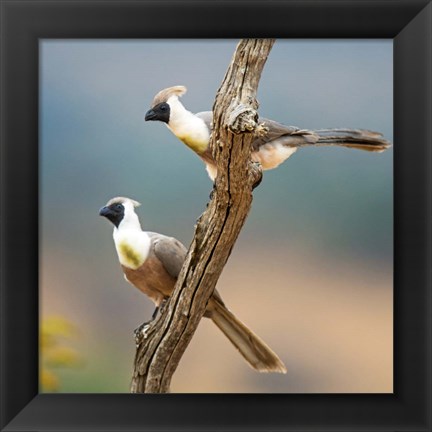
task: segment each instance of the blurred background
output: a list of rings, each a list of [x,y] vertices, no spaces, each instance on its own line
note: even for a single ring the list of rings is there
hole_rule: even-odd
[[[128,392],[135,350],[133,330],[152,316],[153,303],[124,280],[113,244],[112,225],[97,212],[109,199],[122,194],[142,202],[138,212],[144,229],[175,236],[188,247],[193,235],[195,221],[204,210],[212,187],[201,160],[172,135],[162,122],[144,122],[144,115],[157,91],[172,85],[186,85],[189,91],[181,100],[193,113],[210,109],[238,41],[231,40],[41,40],[40,45],[40,318],[42,323],[41,364],[42,391],[79,392]],[[255,190],[252,210],[217,287],[229,308],[275,350],[288,368],[287,375],[255,373],[211,322],[203,319],[175,374],[171,392],[387,393],[393,391],[393,149],[377,154],[342,148],[303,148],[275,170],[265,172],[262,184]],[[277,40],[265,66],[258,92],[261,116],[306,129],[341,127],[379,130],[392,142],[392,40]]]

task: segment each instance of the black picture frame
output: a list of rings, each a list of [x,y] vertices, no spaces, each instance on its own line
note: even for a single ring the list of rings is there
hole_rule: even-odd
[[[152,430],[272,431],[281,430],[431,431],[431,106],[432,5],[430,1],[409,0],[229,1],[148,1],[86,0],[29,1],[1,0],[1,200],[0,204],[1,238],[1,410],[0,427],[2,431],[79,431],[84,430],[123,431]],[[392,38],[394,42],[394,188],[394,237],[395,241],[394,276],[394,394],[204,394],[140,395],[116,394],[38,394],[38,62],[38,39],[46,38],[151,38],[275,37],[288,38]]]

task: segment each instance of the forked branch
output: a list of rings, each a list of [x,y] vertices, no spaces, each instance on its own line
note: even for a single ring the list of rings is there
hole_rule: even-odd
[[[159,319],[153,322],[143,338],[138,341],[131,387],[132,393],[163,393],[169,391],[171,379],[205,311],[207,303],[213,291],[251,208],[253,188],[259,183],[262,173],[260,167],[250,161],[252,139],[255,133],[259,133],[256,94],[262,71],[274,41],[273,39],[246,39],[239,42],[222,84],[217,93],[213,109],[213,131],[210,144],[217,166],[218,173],[210,202],[197,222],[193,239],[174,291]]]

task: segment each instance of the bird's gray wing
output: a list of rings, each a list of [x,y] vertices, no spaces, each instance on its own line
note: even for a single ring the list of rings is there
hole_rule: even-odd
[[[152,243],[152,248],[155,255],[170,276],[177,278],[179,274],[187,253],[186,247],[179,241],[175,238],[156,233],[147,232],[151,239]]]
[[[285,146],[297,147],[302,145],[313,144],[318,141],[318,135],[311,131],[292,126],[288,126],[266,118],[259,118],[259,124],[263,126],[265,129],[261,136],[257,136],[254,140],[252,144],[253,149],[256,151],[263,145],[270,142],[279,143]]]
[[[147,232],[151,239],[153,246],[153,250],[155,255],[159,260],[169,275],[175,278],[177,278],[180,272],[187,253],[186,247],[179,241],[177,239],[160,234],[151,232]],[[214,299],[222,305],[225,305],[218,291],[215,288],[213,295]],[[206,316],[210,316],[207,313]]]
[[[296,147],[309,144],[315,144],[318,140],[318,136],[312,131],[302,129],[292,126],[288,126],[269,119],[259,117],[259,124],[262,124],[266,128],[264,133],[257,135],[252,144],[253,150],[257,151],[261,146],[267,143],[276,141],[282,145]],[[202,119],[209,128],[211,130],[213,126],[212,121],[213,114],[212,111],[206,111],[195,114],[196,116]]]
[[[213,126],[213,122],[212,121],[213,115],[212,111],[203,111],[205,112],[200,112],[195,114],[198,118],[202,119],[210,130],[212,130]]]

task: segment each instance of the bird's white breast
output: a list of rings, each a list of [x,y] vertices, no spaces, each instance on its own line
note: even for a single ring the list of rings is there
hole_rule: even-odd
[[[170,119],[167,125],[170,130],[182,141],[193,150],[198,153],[204,152],[208,146],[210,138],[210,132],[207,126],[203,120],[184,108],[180,101],[176,98],[169,98],[170,112]]]
[[[145,262],[150,252],[151,243],[151,239],[145,232],[133,229],[115,229],[113,234],[116,250],[121,264],[131,269],[136,270]]]

